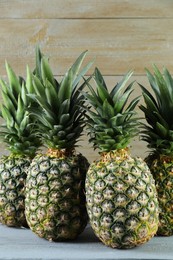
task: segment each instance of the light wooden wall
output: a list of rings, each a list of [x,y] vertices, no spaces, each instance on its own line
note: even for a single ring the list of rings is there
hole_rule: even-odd
[[[0,3],[0,75],[4,77],[5,73],[4,63],[5,59],[8,61],[18,74],[25,76],[26,63],[32,68],[34,68],[34,57],[35,45],[39,42],[42,51],[50,57],[50,62],[55,75],[59,78],[83,50],[89,49],[86,61],[96,58],[95,65],[99,67],[103,74],[110,88],[120,79],[122,75],[130,69],[134,70],[134,79],[143,84],[148,85],[145,75],[144,67],[151,69],[153,63],[157,64],[160,69],[165,66],[173,73],[173,0],[89,0],[85,1],[81,0],[3,0]],[[138,139],[132,143],[132,154],[144,157],[146,154],[146,145]],[[91,160],[97,157],[97,152],[93,153],[85,137],[80,150]],[[141,94],[139,88],[136,83],[135,95]],[[0,152],[4,152],[4,148],[2,144]]]

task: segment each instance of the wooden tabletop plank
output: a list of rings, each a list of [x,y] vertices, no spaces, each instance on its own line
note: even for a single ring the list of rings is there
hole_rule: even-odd
[[[0,1],[0,18],[9,18],[13,19],[15,18],[19,19],[24,18],[36,18],[38,19],[43,18],[52,19],[57,18],[61,19],[72,18],[85,18],[89,19],[94,18],[111,18],[130,17],[134,17],[138,18],[142,17],[163,18],[172,18],[173,16],[172,10],[173,10],[173,0],[144,0],[146,1],[138,0],[128,0],[124,1],[120,0],[89,0],[85,1],[77,0],[65,0],[41,0],[37,1],[33,0],[28,1],[20,0],[12,0],[10,1]]]
[[[142,246],[136,247],[130,250],[121,250],[113,249],[102,244],[94,234],[94,233],[89,225],[85,228],[84,232],[74,241],[58,242],[50,242],[44,239],[41,239],[28,229],[10,228],[0,224],[0,232],[1,236],[0,247],[0,259],[16,260],[55,260],[59,259],[64,260],[98,260],[98,259],[102,260],[106,259],[107,260],[127,260],[131,259],[136,260],[142,259],[149,260],[162,260],[160,259],[168,260],[172,260],[172,252],[173,236],[167,237],[160,237],[156,236]]]
[[[86,61],[93,59],[95,56],[95,65],[101,69],[105,75],[120,75],[131,69],[135,70],[135,74],[144,74],[144,67],[151,67],[154,62],[160,67],[166,66],[171,69],[172,65],[173,44],[173,35],[172,31],[173,25],[173,19],[169,20],[149,19],[141,19],[140,22],[135,19],[119,19],[115,20],[109,19],[104,20],[100,19],[96,20],[72,20],[42,19],[40,20],[34,19],[12,20],[4,19],[0,21],[0,74],[4,74],[4,60],[6,59],[20,73],[24,73],[26,64],[32,67],[34,63],[34,48],[38,42],[44,53],[49,55],[54,74],[59,75],[63,74],[67,68],[71,65],[81,52],[87,49],[89,50]]]

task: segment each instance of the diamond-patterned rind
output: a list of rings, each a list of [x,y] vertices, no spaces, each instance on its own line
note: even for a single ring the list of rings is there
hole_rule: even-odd
[[[67,158],[53,158],[42,155],[35,158],[32,163],[30,169],[27,179],[26,190],[26,216],[28,224],[32,231],[36,233],[39,236],[49,240],[60,241],[76,238],[84,229],[87,223],[88,218],[86,210],[86,202],[84,190],[84,185],[86,173],[88,166],[86,158],[81,155],[72,156]]]
[[[91,225],[95,233],[103,243],[114,248],[130,248],[142,244],[146,242],[155,235],[158,227],[158,205],[157,194],[153,178],[146,164],[139,158],[131,158],[129,155],[127,158],[122,160],[119,158],[113,158],[106,162],[102,160],[92,163],[87,174],[86,183],[86,189],[87,209]]]
[[[27,226],[25,215],[25,185],[28,168],[30,164],[31,160],[26,158],[22,158],[8,157],[4,156],[0,161],[0,223],[4,224],[8,226]]]

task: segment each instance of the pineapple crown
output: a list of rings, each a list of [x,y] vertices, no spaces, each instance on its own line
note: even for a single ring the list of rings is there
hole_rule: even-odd
[[[36,45],[35,52],[35,64],[36,64],[35,68],[33,72],[34,75],[38,77],[43,84],[44,84],[45,78],[46,77],[48,77],[48,74],[44,75],[43,74],[42,64],[42,60],[44,56],[44,55],[41,51],[39,45]],[[45,57],[45,58],[47,61],[48,63],[48,58]],[[48,73],[48,71],[44,71],[47,73]],[[52,74],[51,70],[50,73]],[[49,69],[50,71],[50,68]],[[54,79],[55,81],[55,78]]]
[[[103,152],[108,152],[112,150],[116,150],[126,148],[129,143],[131,138],[137,134],[137,119],[133,117],[135,113],[134,109],[139,101],[139,96],[132,100],[128,106],[126,106],[128,100],[133,90],[132,87],[134,82],[128,85],[123,92],[124,87],[131,76],[133,72],[128,72],[118,84],[109,92],[105,82],[98,68],[96,68],[93,76],[96,84],[96,91],[89,83],[89,81],[86,81],[91,93],[84,93],[85,98],[91,106],[88,110],[87,117],[87,123],[90,137],[89,142],[93,143],[94,148],[99,148]]]
[[[163,76],[158,68],[154,65],[154,71],[153,75],[147,68],[146,71],[147,77],[151,87],[153,91],[153,95],[143,86],[139,84],[141,87],[145,105],[140,105],[140,108],[144,113],[147,123],[142,123],[142,129],[141,133],[142,139],[148,143],[148,148],[150,148],[154,154],[155,153],[169,155],[173,155],[173,78],[169,72],[165,67],[163,70]]]
[[[39,108],[36,110],[30,110],[31,114],[35,117],[38,122],[39,129],[38,134],[42,139],[44,144],[49,148],[61,150],[62,149],[68,149],[73,150],[76,144],[82,133],[84,126],[84,116],[85,112],[83,108],[83,104],[84,102],[81,93],[84,87],[85,83],[79,86],[79,82],[86,73],[91,66],[93,62],[89,62],[82,70],[80,70],[84,59],[86,55],[86,51],[82,53],[71,67],[66,73],[63,77],[60,84],[54,77],[47,58],[46,58],[37,47],[36,53],[37,67],[36,65],[37,70],[34,72],[33,79],[33,83],[35,91],[35,95],[29,95],[39,104]]]
[[[12,154],[32,157],[34,156],[37,150],[40,145],[40,142],[36,136],[36,126],[33,120],[29,115],[27,111],[27,107],[31,106],[32,102],[27,96],[28,93],[32,93],[33,89],[31,77],[31,74],[27,66],[27,76],[26,81],[21,77],[17,77],[10,65],[6,61],[6,70],[8,78],[8,83],[1,79],[0,80],[1,90],[3,102],[1,106],[0,116],[4,119],[5,123],[1,126],[1,130],[0,134],[1,138],[7,145]]]

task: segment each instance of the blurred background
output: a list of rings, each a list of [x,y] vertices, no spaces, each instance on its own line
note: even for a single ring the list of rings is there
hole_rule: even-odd
[[[152,64],[155,63],[161,70],[165,65],[173,74],[173,0],[86,0],[0,0],[0,76],[6,78],[5,66],[4,65],[5,59],[11,65],[17,74],[25,77],[26,73],[26,64],[34,70],[35,58],[35,46],[39,43],[42,52],[50,58],[50,63],[55,75],[60,81],[61,77],[83,50],[88,50],[86,62],[95,57],[95,64],[89,72],[90,75],[96,66],[101,70],[110,89],[115,85],[128,70],[134,70],[133,79],[150,89],[148,82],[145,75],[145,67],[149,68],[152,72]],[[93,151],[92,147],[88,144],[88,139],[85,134],[78,150],[84,154],[91,161],[97,158],[98,151]],[[147,155],[147,146],[137,137],[131,144],[131,150],[133,155],[137,155],[143,158]],[[136,82],[135,87],[134,96],[141,95],[140,88]],[[4,152],[4,145],[0,143],[0,153]],[[140,117],[142,115],[138,109]]]

